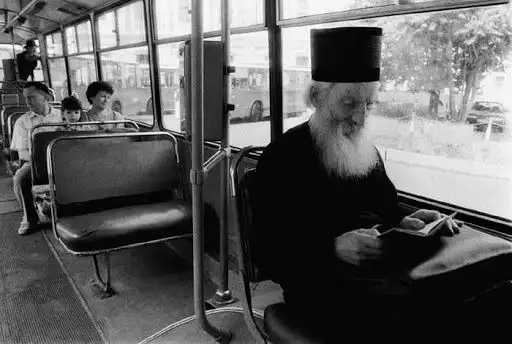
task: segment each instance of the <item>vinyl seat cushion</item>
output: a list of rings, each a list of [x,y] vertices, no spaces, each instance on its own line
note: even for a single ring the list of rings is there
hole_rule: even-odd
[[[75,216],[60,217],[56,222],[56,231],[62,242],[69,250],[82,253],[113,249],[129,245],[180,235],[190,234],[192,226],[192,210],[189,204],[180,200],[173,200],[164,202],[136,205]]]

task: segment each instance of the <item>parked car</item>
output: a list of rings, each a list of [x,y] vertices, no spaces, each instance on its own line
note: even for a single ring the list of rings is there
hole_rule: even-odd
[[[507,122],[510,121],[509,115],[509,111],[502,103],[493,101],[475,101],[467,114],[466,123],[474,125],[475,131],[486,131],[489,122],[492,118],[492,132],[504,132]]]

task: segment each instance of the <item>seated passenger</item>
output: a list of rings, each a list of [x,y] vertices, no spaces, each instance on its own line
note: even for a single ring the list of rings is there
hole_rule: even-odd
[[[70,96],[63,99],[61,103],[61,113],[64,123],[74,123],[79,122],[81,115],[82,111],[82,107],[81,103],[79,99],[73,96]],[[70,130],[74,131],[79,130],[85,130],[80,126],[67,126],[65,130]]]
[[[17,199],[23,207],[23,217],[17,233],[22,235],[27,234],[33,231],[38,227],[39,219],[35,209],[31,190],[32,186],[31,165],[30,167],[29,139],[30,131],[36,124],[61,122],[62,120],[59,110],[53,108],[47,103],[50,99],[50,91],[48,87],[40,82],[28,82],[24,85],[23,94],[30,111],[20,117],[16,122],[13,129],[13,136],[10,148],[17,151],[19,156],[21,168],[17,170],[14,176],[14,191]]]
[[[83,112],[79,122],[102,121],[124,120],[123,116],[119,112],[111,110],[110,103],[110,99],[114,92],[113,87],[108,82],[102,81],[91,82],[86,91],[86,96],[91,106],[91,108],[85,112]],[[120,128],[124,127],[123,123],[114,125],[110,124],[111,125],[101,125],[101,129],[105,129]]]
[[[438,212],[424,209],[408,214],[399,209],[396,189],[386,173],[385,167],[377,149],[368,139],[365,123],[378,97],[380,69],[381,28],[342,28],[311,30],[312,82],[305,92],[306,103],[315,109],[309,121],[292,128],[266,147],[258,163],[254,190],[254,256],[260,267],[283,289],[284,299],[292,312],[331,337],[334,343],[339,343],[342,336],[349,338],[356,332],[360,336],[387,330],[396,331],[392,311],[406,305],[405,298],[386,277],[376,266],[388,252],[382,240],[377,237],[381,231],[393,226],[419,230],[428,223],[443,216]],[[443,229],[445,235],[458,234],[460,222],[450,219]]]
[[[117,99],[112,102],[112,106],[111,107],[112,111],[117,112],[121,114],[123,112],[122,108],[123,109],[121,101],[118,99]]]

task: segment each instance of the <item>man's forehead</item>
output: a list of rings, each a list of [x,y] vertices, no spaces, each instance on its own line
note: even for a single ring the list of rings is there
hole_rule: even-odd
[[[375,97],[378,92],[378,82],[368,82],[366,83],[339,83],[335,84],[334,88],[334,92],[340,97],[345,97],[345,96],[349,97],[362,98]]]

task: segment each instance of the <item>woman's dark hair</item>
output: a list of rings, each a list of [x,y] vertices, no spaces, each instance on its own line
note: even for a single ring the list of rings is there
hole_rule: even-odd
[[[80,100],[73,96],[69,96],[69,97],[64,98],[61,103],[61,107],[62,111],[67,110],[80,110],[82,109],[82,105],[80,101]]]
[[[95,81],[88,85],[86,92],[86,97],[90,104],[92,104],[91,98],[94,98],[100,91],[104,91],[110,94],[111,96],[114,92],[114,90],[110,83],[103,81]]]

